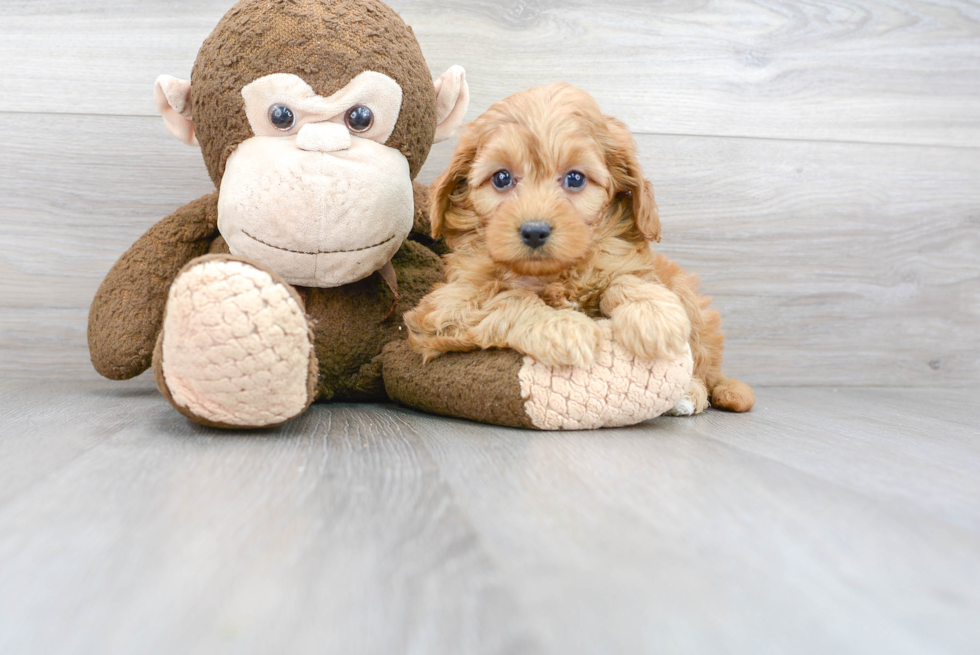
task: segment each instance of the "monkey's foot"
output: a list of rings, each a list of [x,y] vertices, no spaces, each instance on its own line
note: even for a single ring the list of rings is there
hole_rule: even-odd
[[[201,424],[225,428],[258,428],[279,425],[303,413],[313,400],[316,378],[316,361],[308,322],[297,292],[274,273],[259,266],[224,255],[211,255],[194,260],[180,273],[170,288],[163,328],[154,353],[154,370],[160,390],[182,414]]]
[[[384,378],[389,397],[425,411],[501,425],[544,430],[581,430],[632,425],[664,414],[682,399],[691,381],[693,362],[689,351],[674,361],[638,359],[613,339],[609,321],[598,321],[603,336],[596,351],[595,363],[589,367],[550,367],[511,350],[491,350],[446,354],[423,366],[421,356],[413,352],[405,341],[388,345],[384,354]]]

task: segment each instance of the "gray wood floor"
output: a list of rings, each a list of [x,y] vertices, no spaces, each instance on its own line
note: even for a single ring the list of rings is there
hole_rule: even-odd
[[[63,653],[558,653],[980,653],[980,422],[980,219],[980,4],[967,0],[499,0],[389,0],[416,32],[434,75],[457,63],[466,67],[473,95],[468,120],[511,92],[562,79],[584,88],[635,132],[642,166],[656,189],[666,235],[660,249],[699,275],[725,317],[728,372],[762,387],[757,409],[745,417],[715,413],[590,434],[533,434],[425,416],[392,406],[320,406],[281,430],[263,434],[221,433],[193,427],[169,407],[146,377],[118,384],[96,380],[86,353],[86,314],[98,284],[121,253],[157,220],[212,189],[198,151],[172,141],[152,107],[153,81],[161,72],[187,78],[198,47],[233,0],[0,0],[0,488],[0,655]],[[436,146],[419,179],[427,183],[446,167],[453,141]]]
[[[757,410],[742,417],[714,412],[692,419],[663,419],[630,429],[574,434],[530,433],[436,418],[392,406],[323,405],[279,431],[236,435],[195,427],[174,412],[144,377],[130,383],[8,381],[0,383],[0,653],[900,653],[976,653],[980,640],[980,409],[969,391],[761,388]]]

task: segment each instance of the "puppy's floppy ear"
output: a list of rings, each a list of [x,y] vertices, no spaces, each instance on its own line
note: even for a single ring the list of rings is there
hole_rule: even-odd
[[[610,137],[606,152],[613,178],[619,192],[627,194],[625,200],[630,203],[630,210],[638,230],[646,240],[659,242],[661,238],[661,225],[651,183],[644,178],[642,169],[637,159],[635,142],[627,127],[622,122],[610,117],[606,117]]]
[[[477,140],[473,129],[467,129],[462,134],[455,150],[449,167],[433,183],[430,188],[430,221],[432,238],[437,239],[443,235],[444,231],[453,227],[446,225],[446,216],[453,203],[453,196],[465,193],[467,189],[467,178],[478,149]]]

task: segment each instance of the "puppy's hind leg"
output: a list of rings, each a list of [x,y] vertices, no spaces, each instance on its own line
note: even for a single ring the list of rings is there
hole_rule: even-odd
[[[665,414],[671,416],[690,416],[702,413],[709,406],[708,397],[708,391],[704,381],[697,377],[693,377],[684,395],[678,403],[670,410]]]
[[[749,411],[755,404],[754,392],[748,384],[733,378],[721,377],[711,390],[711,404],[718,408],[739,413]]]

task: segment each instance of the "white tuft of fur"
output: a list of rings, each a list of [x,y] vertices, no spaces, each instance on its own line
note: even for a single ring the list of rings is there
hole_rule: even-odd
[[[176,404],[209,421],[233,426],[260,427],[281,423],[301,413],[307,407],[309,364],[312,345],[305,313],[284,285],[273,280],[271,275],[243,262],[224,260],[211,260],[190,268],[179,276],[170,289],[164,325],[162,368],[165,381]]]
[[[673,408],[666,412],[666,415],[673,416],[693,416],[696,412],[696,408],[694,400],[689,395],[685,395]]]

